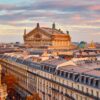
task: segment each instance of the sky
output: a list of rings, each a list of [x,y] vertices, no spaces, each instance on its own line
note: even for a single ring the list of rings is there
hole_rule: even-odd
[[[41,27],[52,27],[52,23],[54,23],[55,22],[57,30],[58,29],[60,29],[65,32],[68,30],[72,38],[72,41],[75,42],[85,41],[90,42],[93,40],[95,42],[100,42],[100,0],[0,0],[0,42],[17,42],[15,41],[23,42],[23,38],[24,30],[25,28],[27,31],[27,33],[37,26],[35,24],[39,22]]]

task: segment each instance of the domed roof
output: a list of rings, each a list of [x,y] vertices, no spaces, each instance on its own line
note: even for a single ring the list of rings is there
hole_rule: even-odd
[[[82,40],[78,46],[80,48],[85,48],[86,46],[86,42],[83,41]]]

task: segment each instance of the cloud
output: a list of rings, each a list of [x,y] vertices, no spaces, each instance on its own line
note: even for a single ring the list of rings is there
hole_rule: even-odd
[[[11,4],[0,4],[0,10],[7,10],[15,8],[15,5]]]
[[[27,0],[19,0],[16,2],[13,1],[13,3],[8,0],[8,2],[5,2],[2,0],[2,3],[0,3],[0,26],[1,24],[0,31],[1,35],[3,33],[8,34],[6,33],[13,34],[11,33],[18,34],[18,30],[21,33],[25,27],[27,27],[29,31],[30,30],[34,27],[37,22],[39,22],[43,25],[40,26],[46,26],[51,27],[52,22],[53,22],[57,23],[59,28],[61,28],[66,31],[67,29],[74,33],[78,33],[77,32],[83,35],[83,33],[89,33],[89,37],[90,36],[93,38],[91,35],[92,34],[97,33],[95,32],[99,33],[98,30],[100,31],[100,4],[99,0],[68,0],[70,1],[62,0]],[[93,37],[97,40],[99,40],[95,38],[98,38]],[[75,36],[75,34],[72,35]],[[79,38],[82,39],[82,38],[83,37]],[[76,39],[75,37],[74,41]],[[85,30],[87,31],[84,31]]]
[[[100,11],[100,3],[99,5],[95,5],[87,7],[91,10],[98,11]]]

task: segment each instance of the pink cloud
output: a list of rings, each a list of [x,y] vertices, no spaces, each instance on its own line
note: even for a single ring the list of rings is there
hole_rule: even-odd
[[[0,2],[0,10],[4,10],[5,8],[5,10],[12,9],[16,7],[16,5],[10,4],[1,4]]]
[[[81,20],[81,16],[78,14],[74,15],[72,18],[73,20],[77,20],[77,21]]]
[[[92,10],[100,10],[100,5],[92,5],[94,6],[90,6],[89,9]]]

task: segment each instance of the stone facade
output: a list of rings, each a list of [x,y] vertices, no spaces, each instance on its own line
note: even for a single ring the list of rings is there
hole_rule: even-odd
[[[52,25],[52,28],[40,27],[39,24],[40,23],[38,23],[36,28],[31,31],[28,33],[27,34],[25,29],[24,33],[24,37],[23,35],[25,45],[28,47],[38,48],[42,48],[55,49],[69,49],[71,46],[71,38],[68,31],[67,32],[66,34],[64,33],[59,29],[59,30],[55,28],[55,24]]]
[[[4,56],[6,57],[2,57],[4,58],[0,60],[1,66],[2,64],[3,72],[9,74],[9,73],[15,76],[18,80],[18,84],[16,85],[16,89],[21,96],[23,96],[23,99],[21,100],[26,100],[25,98],[30,95],[34,92],[37,92],[42,99],[43,100],[100,100],[100,82],[100,78],[96,76],[89,76],[84,74],[80,74],[76,72],[73,73],[71,69],[71,71],[65,71],[62,69],[58,69],[54,67],[49,64],[42,63],[42,64],[26,61],[20,60],[16,58],[18,60],[15,60],[15,58]],[[74,65],[73,69],[75,67]]]
[[[6,100],[7,94],[7,86],[5,84],[1,84],[1,71],[2,69],[0,64],[0,100]]]

